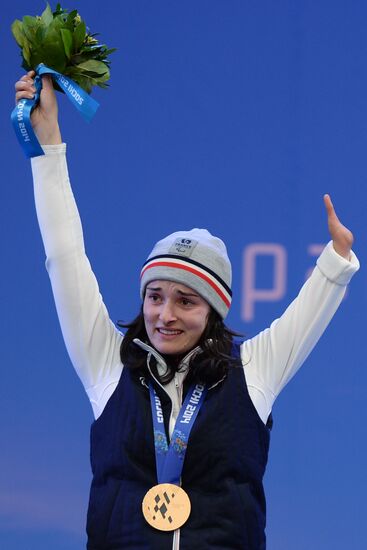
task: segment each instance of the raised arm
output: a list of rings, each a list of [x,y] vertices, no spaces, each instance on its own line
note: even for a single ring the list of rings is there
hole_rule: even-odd
[[[280,392],[301,366],[318,341],[342,301],[346,287],[352,276],[359,269],[359,263],[351,248],[353,241],[353,235],[338,219],[329,196],[325,195],[324,200],[327,214],[329,231],[332,239],[319,258],[312,274],[303,286],[299,294],[279,319],[275,320],[270,327],[242,345],[242,356],[249,393],[264,423],[271,411],[273,403]]]
[[[82,228],[78,211],[70,185],[65,155],[66,145],[62,144],[58,121],[57,102],[50,78],[44,76],[40,104],[32,113],[32,124],[46,155],[32,159],[32,167],[37,215],[47,258],[46,265],[50,277],[58,315],[67,349],[73,364],[84,385],[92,404],[96,416],[100,415],[100,403],[106,401],[106,394],[117,382],[121,373],[119,350],[122,337],[111,322],[99,291],[98,285],[85,253]],[[33,80],[34,73],[30,72],[16,83],[16,100],[26,97],[34,95]]]

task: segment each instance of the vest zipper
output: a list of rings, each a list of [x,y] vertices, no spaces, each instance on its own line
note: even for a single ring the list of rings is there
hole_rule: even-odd
[[[162,389],[169,398],[171,402],[171,413],[169,423],[170,424],[173,408],[173,402],[170,396],[166,391],[164,387],[154,375],[150,367],[150,358],[153,354],[156,358],[156,359],[160,358],[159,354],[153,352],[153,350],[147,345],[136,339],[133,341],[139,345],[148,352],[147,361],[147,367],[150,373],[153,378]],[[178,376],[175,372],[174,382],[178,395],[178,399],[180,407],[182,406],[183,388],[183,382],[179,385]],[[180,529],[176,529],[173,533],[173,537],[172,550],[179,550],[180,546]],[[198,345],[196,349],[195,347],[184,359],[182,363],[188,360],[190,360],[193,355],[201,351],[200,347]]]
[[[179,550],[180,544],[180,529],[178,529],[174,531],[173,537],[173,541],[172,550]]]
[[[175,374],[174,380],[176,389],[178,394],[180,408],[182,405],[183,383],[181,384],[181,388],[178,380],[177,371]],[[173,539],[172,550],[179,550],[180,542],[180,529],[176,529],[173,534]]]

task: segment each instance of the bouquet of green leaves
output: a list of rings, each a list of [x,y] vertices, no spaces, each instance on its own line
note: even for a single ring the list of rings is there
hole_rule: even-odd
[[[21,20],[14,20],[11,29],[16,41],[21,48],[22,62],[22,67],[27,70],[33,70],[42,63],[67,77],[67,75],[89,94],[95,85],[105,88],[110,77],[110,64],[108,57],[115,49],[108,49],[106,45],[100,44],[96,38],[96,34],[91,34],[85,23],[76,10],[68,12],[58,3],[53,13],[48,3],[46,8],[41,16],[26,16]],[[54,81],[54,87],[62,92],[58,85]]]

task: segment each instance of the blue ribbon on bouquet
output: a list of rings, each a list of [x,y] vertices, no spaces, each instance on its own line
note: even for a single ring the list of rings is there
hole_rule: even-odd
[[[11,120],[18,140],[27,158],[44,155],[44,152],[33,130],[31,122],[31,115],[34,108],[39,104],[42,87],[42,75],[47,74],[51,75],[53,79],[65,93],[68,98],[85,119],[90,122],[99,107],[99,103],[92,98],[77,84],[69,78],[43,64],[36,66],[36,74],[34,82],[36,93],[33,99],[23,99],[18,102],[11,115]]]

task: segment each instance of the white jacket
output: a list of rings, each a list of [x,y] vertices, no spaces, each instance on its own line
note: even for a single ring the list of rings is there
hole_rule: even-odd
[[[123,367],[120,360],[120,346],[123,335],[118,331],[109,317],[88,259],[85,253],[81,223],[69,181],[65,153],[67,148],[64,144],[44,147],[46,155],[32,159],[37,214],[47,257],[46,264],[50,278],[63,335],[70,358],[87,392],[96,418],[100,415],[118,383]],[[296,298],[279,319],[275,320],[270,327],[242,344],[241,355],[249,393],[261,419],[266,422],[277,396],[303,363],[321,336],[342,300],[346,286],[359,267],[359,263],[353,252],[349,262],[337,254],[330,241],[317,261],[316,267]],[[184,373],[178,373],[175,378],[165,389],[170,394],[173,404],[171,430],[174,424],[181,404],[180,395]]]

